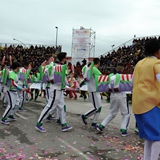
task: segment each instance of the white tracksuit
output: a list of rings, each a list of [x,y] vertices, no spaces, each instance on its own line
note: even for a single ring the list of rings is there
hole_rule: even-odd
[[[122,92],[118,92],[116,93],[111,93],[110,98],[110,111],[102,122],[101,124],[104,126],[106,126],[109,122],[115,118],[119,110],[120,110],[122,116],[121,125],[121,129],[127,130],[128,124],[129,124],[130,116],[130,111],[127,101],[126,93]]]
[[[13,85],[11,82],[11,78],[8,83],[10,84],[8,84],[9,86],[9,90],[7,91],[8,101],[8,105],[2,117],[5,118],[7,118],[8,115],[14,115],[18,109],[19,108],[19,104],[20,102],[17,90],[18,84],[16,82],[18,82],[18,76],[16,77],[17,79],[15,80],[14,81]],[[13,72],[12,70],[11,72]]]
[[[50,85],[49,100],[47,104],[42,111],[40,116],[38,120],[38,123],[43,123],[43,120],[47,118],[51,113],[53,113],[54,110],[58,108],[59,116],[62,126],[67,124],[66,121],[66,111],[64,99],[63,90],[61,90],[61,84],[54,84],[50,83]],[[51,76],[47,77],[50,79],[48,80],[53,80],[54,78],[54,66],[52,72]]]

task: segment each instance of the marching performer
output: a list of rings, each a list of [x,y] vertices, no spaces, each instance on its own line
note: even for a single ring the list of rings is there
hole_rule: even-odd
[[[92,120],[92,122],[91,127],[96,128],[97,124],[97,121],[102,108],[101,101],[100,93],[98,92],[96,92],[96,90],[94,76],[103,74],[98,70],[99,64],[100,66],[100,62],[99,58],[94,58],[93,62],[94,62],[93,72],[92,74],[92,78],[87,83],[89,95],[89,97],[94,107],[94,108],[90,110],[86,113],[81,116],[82,119],[84,124],[87,125],[87,121],[86,121],[88,117],[94,116]]]
[[[21,66],[20,71],[18,75],[18,85],[22,87],[22,88],[26,88],[24,87],[28,88],[28,78],[30,73],[31,67],[29,63],[30,62],[25,62],[24,65],[24,67],[22,67]],[[18,93],[20,101],[19,111],[25,111],[23,107],[24,100],[26,97],[26,92],[24,92],[18,91]]]
[[[85,102],[88,98],[87,95],[88,90],[87,83],[85,80],[85,78],[80,84],[80,89],[82,97],[83,96]],[[82,69],[82,73],[83,77],[84,78],[86,74],[88,68],[91,64],[90,62],[88,65],[84,65]]]
[[[2,65],[0,68],[0,99],[2,99]]]
[[[49,77],[51,75],[53,68],[56,64],[55,62],[54,64],[54,59],[55,58],[51,57],[47,60],[46,60],[41,64],[40,69],[40,75],[43,85],[45,88],[46,102],[48,103],[50,95],[50,81],[49,81],[45,78],[43,77]],[[47,120],[51,121],[51,120],[55,119],[59,119],[58,112],[58,108],[55,108],[55,110],[50,110],[49,113],[49,117],[48,115]],[[52,115],[56,113],[57,111],[57,117],[55,118],[56,117]]]
[[[56,78],[59,79],[59,75],[57,75],[57,77],[55,77],[54,71],[55,73],[55,67],[52,67],[51,65],[51,71],[49,67],[48,70],[50,70],[48,79],[50,83],[50,95],[49,100],[47,104],[42,111],[37,123],[35,127],[35,128],[41,132],[46,132],[45,128],[42,127],[43,123],[43,120],[47,118],[49,115],[50,111],[56,109],[54,108],[58,108],[59,110],[60,119],[62,127],[62,131],[66,131],[72,129],[72,127],[68,126],[66,122],[66,116],[65,111],[66,113],[66,107],[65,105],[63,91],[65,87],[65,84],[59,83],[55,83]],[[60,52],[62,53],[59,53],[57,58],[58,58],[60,65],[57,67],[61,67],[61,65],[65,64],[67,59],[67,54],[64,52]],[[65,73],[64,74],[65,76]]]
[[[11,120],[17,120],[14,117],[15,112],[18,110],[19,105],[20,101],[19,102],[18,92],[17,92],[18,90],[25,91],[26,91],[26,88],[23,88],[17,84],[18,80],[18,74],[20,66],[21,65],[17,62],[13,62],[12,67],[12,72],[11,70],[7,78],[8,79],[8,83],[9,89],[7,92],[8,96],[8,105],[2,117],[1,122],[1,123],[6,124],[8,125],[9,123],[7,119],[8,117]]]
[[[33,72],[33,74],[31,76],[32,85],[30,86],[31,90],[31,97],[30,101],[34,100],[33,99],[33,97],[34,93],[33,95],[34,91],[35,91],[35,96],[34,101],[36,101],[39,95],[39,90],[41,90],[41,86],[42,86],[40,82],[40,74],[38,70],[37,72]]]
[[[121,126],[120,131],[121,129],[122,136],[126,136],[128,135],[127,130],[127,128],[129,123],[130,117],[130,113],[131,115],[130,111],[127,101],[127,97],[125,92],[120,92],[117,90],[113,90],[112,92],[111,90],[110,101],[110,112],[108,114],[99,126],[97,126],[97,130],[101,132],[102,132],[106,125],[115,118],[119,110],[121,111],[122,118],[121,122]],[[120,63],[118,64],[116,69],[118,74],[122,74],[124,69],[123,64]],[[112,84],[112,76],[110,80],[111,82]]]
[[[2,75],[1,79],[2,83],[3,99],[3,107],[6,107],[7,105],[8,100],[8,96],[7,91],[8,91],[7,80],[8,75],[10,70],[11,70],[10,66],[12,65],[12,58],[13,57],[9,56],[10,61],[10,65],[8,69],[7,67],[7,63],[5,61],[5,57],[6,59],[5,55],[2,60],[2,68],[3,68],[2,72],[1,76]]]
[[[9,73],[9,69],[8,71],[7,66],[5,63],[2,67],[3,68],[2,72],[1,81],[3,96],[2,100],[3,102],[3,107],[6,107],[7,105],[8,100],[8,96],[7,92],[8,90],[7,81],[7,77]]]
[[[43,62],[40,68],[41,71],[42,70],[41,72],[40,70],[41,77],[42,78],[45,73],[46,75],[48,71],[49,72],[48,68],[52,66],[55,66],[57,64],[55,63],[54,62],[54,58],[52,57],[50,57],[47,62],[45,61]],[[50,83],[48,82],[43,83],[46,85],[44,85],[45,87],[46,99],[47,103],[49,99],[50,87]]]

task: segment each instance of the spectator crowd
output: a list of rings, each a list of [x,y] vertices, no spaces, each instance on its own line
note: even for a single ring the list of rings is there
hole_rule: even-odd
[[[3,56],[6,56],[6,60],[5,62],[9,67],[9,57],[11,54],[13,62],[14,61],[17,61],[21,63],[22,64],[27,61],[28,62],[31,64],[32,68],[34,68],[35,71],[38,70],[39,67],[44,60],[51,56],[51,55],[55,57],[61,50],[61,46],[54,47],[47,46],[49,47],[39,46],[35,46],[31,45],[31,46],[27,48],[20,45],[16,46],[15,45],[11,45],[9,46],[1,47],[0,50],[0,61],[2,61]]]
[[[114,68],[116,67],[118,63],[123,63],[125,68],[124,71],[125,74],[132,74],[135,66],[137,62],[145,57],[145,52],[144,48],[145,42],[154,37],[146,37],[144,38],[137,38],[139,39],[134,38],[132,42],[132,45],[119,47],[117,50],[113,50],[106,55],[101,55],[100,57],[100,61],[101,65],[99,68],[102,73],[106,75],[107,75],[111,72],[114,72]],[[12,45],[8,46],[2,47],[0,49],[0,60],[1,62],[4,55],[6,56],[6,62],[9,66],[9,57],[11,54],[13,62],[15,60],[16,60],[22,64],[27,61],[29,61],[31,65],[34,70],[38,70],[39,67],[43,61],[52,55],[54,58],[61,50],[61,46],[53,47],[47,46],[49,47],[39,46],[31,46],[27,48],[20,45],[17,46]],[[76,66],[74,66],[75,77],[77,78],[78,74],[81,78],[82,75],[81,70],[85,63],[86,65],[86,60],[84,59],[81,65],[81,62],[77,62]],[[72,64],[71,66],[71,63],[68,63],[68,67],[71,71]],[[160,42],[160,36],[156,37]]]

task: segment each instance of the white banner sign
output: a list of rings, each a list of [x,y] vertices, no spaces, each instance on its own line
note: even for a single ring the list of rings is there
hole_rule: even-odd
[[[72,58],[87,58],[89,57],[90,47],[90,30],[88,29],[81,29],[83,30],[78,29],[74,29],[73,32],[72,47]]]

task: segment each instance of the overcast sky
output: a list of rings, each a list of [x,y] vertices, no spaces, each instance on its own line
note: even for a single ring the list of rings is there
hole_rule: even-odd
[[[56,31],[55,26],[58,26],[58,44],[62,46],[62,50],[67,52],[71,56],[72,33],[72,29],[79,29],[81,25],[86,28],[91,28],[96,32],[96,36],[95,55],[98,56],[113,48],[110,46],[114,44],[117,46],[130,39],[133,38],[134,34],[138,37],[145,36],[160,35],[160,0],[91,0],[0,0],[0,43],[18,43],[12,40],[15,38],[27,44],[39,44],[56,45]]]

